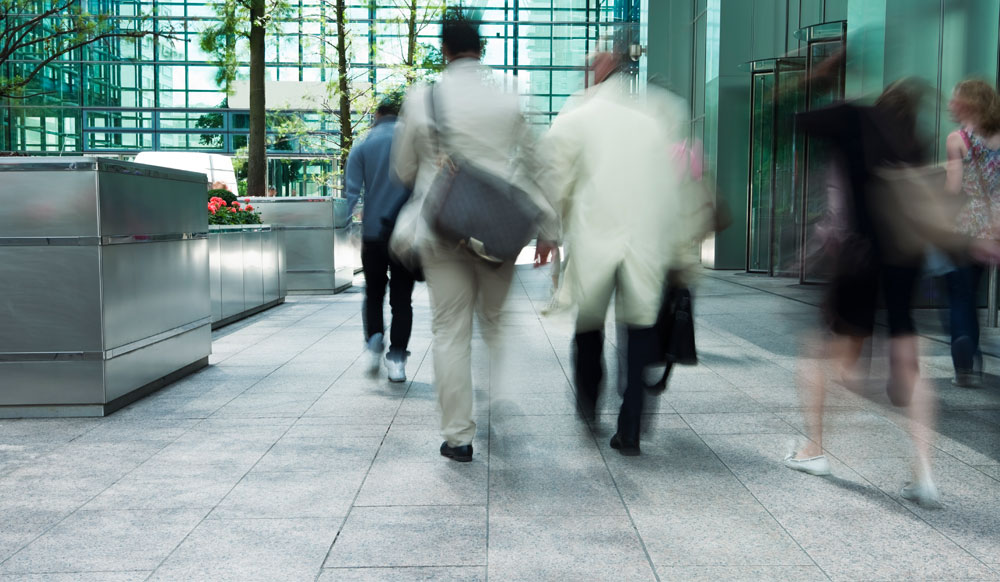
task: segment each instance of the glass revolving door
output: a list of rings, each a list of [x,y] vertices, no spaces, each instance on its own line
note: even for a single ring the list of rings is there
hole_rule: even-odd
[[[748,215],[747,271],[782,276],[798,276],[801,238],[801,212],[796,182],[798,153],[801,147],[794,129],[794,114],[804,109],[805,103],[804,87],[806,66],[805,59],[795,57],[755,61],[748,64],[752,77],[751,110],[751,138]]]
[[[800,283],[818,283],[828,280],[831,267],[831,257],[824,254],[818,228],[827,211],[827,190],[832,186],[832,179],[829,173],[829,153],[820,141],[804,136],[804,160],[800,186],[803,200],[801,221],[803,225],[802,240],[803,256]],[[809,110],[821,108],[843,99],[846,68],[844,56],[846,33],[846,22],[840,21],[804,28],[797,32],[796,36],[807,43],[807,68],[806,103]]]

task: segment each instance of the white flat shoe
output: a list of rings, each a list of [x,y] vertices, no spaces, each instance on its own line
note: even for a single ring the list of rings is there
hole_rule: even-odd
[[[940,500],[940,495],[934,483],[928,480],[918,483],[906,483],[900,492],[900,496],[905,499],[913,502],[922,507],[932,509],[939,509],[943,507]]]
[[[825,455],[821,455],[804,459],[797,459],[793,452],[784,459],[783,464],[787,467],[794,470],[817,476],[825,476],[831,474],[830,465]]]

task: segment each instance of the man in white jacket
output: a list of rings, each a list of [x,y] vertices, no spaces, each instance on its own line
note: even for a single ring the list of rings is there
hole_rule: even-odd
[[[482,43],[475,25],[448,12],[442,26],[442,51],[448,64],[439,82],[430,87],[419,87],[409,93],[403,107],[401,132],[397,133],[393,148],[395,169],[402,182],[414,186],[414,201],[423,200],[439,170],[442,156],[461,155],[464,159],[502,178],[535,175],[532,170],[517,172],[520,162],[531,162],[532,149],[529,129],[520,111],[517,96],[506,93],[491,80],[491,71],[480,63]],[[442,456],[461,462],[471,461],[476,424],[473,420],[473,388],[471,368],[471,341],[474,312],[478,312],[482,333],[494,356],[499,343],[500,315],[513,278],[514,262],[493,266],[464,249],[443,240],[422,223],[417,227],[418,249],[431,300],[435,384],[442,413]],[[518,182],[526,190],[535,190],[530,184]]]
[[[581,413],[592,421],[603,375],[602,358],[605,315],[613,293],[616,298],[616,322],[627,327],[627,383],[612,446],[625,455],[638,455],[640,422],[644,393],[643,369],[654,360],[657,339],[654,329],[668,270],[692,266],[679,264],[682,249],[689,246],[700,228],[692,220],[695,210],[684,186],[686,166],[672,158],[677,145],[683,142],[688,130],[685,104],[680,98],[651,86],[644,95],[630,95],[626,77],[618,72],[625,62],[623,54],[601,53],[594,58],[593,67],[596,84],[570,109],[559,114],[538,150],[546,154],[541,185],[549,190],[562,214],[568,258],[564,281],[578,311],[574,343],[577,402]],[[540,241],[539,252],[544,255],[553,244]]]

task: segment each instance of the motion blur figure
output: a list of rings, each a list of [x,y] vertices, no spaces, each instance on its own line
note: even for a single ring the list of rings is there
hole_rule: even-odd
[[[475,24],[459,16],[462,12],[449,8],[442,25],[442,51],[448,64],[439,81],[432,87],[413,89],[403,105],[403,126],[394,143],[394,162],[397,173],[404,183],[413,184],[416,201],[425,198],[437,173],[443,168],[443,144],[483,170],[505,179],[516,173],[529,182],[534,170],[515,171],[518,166],[532,161],[531,133],[522,115],[516,95],[506,93],[490,81],[492,72],[480,63],[482,42]],[[477,429],[473,417],[473,387],[471,367],[471,344],[474,314],[478,315],[482,333],[495,362],[500,347],[501,313],[515,271],[512,260],[498,265],[489,264],[457,245],[448,243],[426,227],[419,243],[420,259],[428,286],[432,313],[433,351],[435,385],[442,414],[441,427],[444,439],[439,452],[444,456],[460,462],[472,461],[472,442]],[[530,183],[518,183],[524,190],[537,191]],[[433,119],[428,108],[435,106]]]
[[[964,206],[958,214],[957,225],[958,232],[977,239],[996,240],[1000,234],[1000,123],[1000,97],[992,86],[981,80],[966,80],[956,86],[948,108],[961,127],[947,137],[947,190],[952,196],[965,196]],[[984,269],[981,263],[974,261],[965,261],[945,275],[950,303],[950,325],[952,357],[955,371],[954,385],[964,387],[980,387],[982,379],[982,362],[979,346],[979,330],[977,295],[980,280]]]
[[[942,198],[943,182],[936,186],[914,176],[920,176],[919,167],[925,163],[924,142],[918,134],[917,112],[927,89],[918,81],[906,79],[891,84],[870,108],[849,102],[797,115],[800,129],[830,141],[842,170],[841,227],[846,231],[830,239],[840,241],[824,311],[832,337],[823,342],[818,357],[833,359],[837,373],[848,377],[856,365],[864,340],[872,335],[880,285],[888,312],[890,376],[887,389],[891,403],[908,409],[910,433],[915,451],[912,482],[905,484],[900,496],[927,507],[939,507],[939,493],[933,481],[931,466],[931,438],[934,415],[932,395],[919,374],[918,347],[912,315],[912,300],[919,277],[925,247],[932,244],[955,257],[983,257],[995,255],[995,244],[955,234],[940,214],[913,218],[912,208],[921,206],[920,191],[930,192],[931,201]],[[815,357],[803,363],[803,388],[809,393],[807,424],[811,441],[784,460],[787,467],[815,475],[830,475],[830,466],[822,448],[825,373]]]
[[[592,421],[602,380],[605,316],[613,294],[616,299],[616,322],[627,328],[627,371],[623,401],[611,446],[624,455],[638,455],[644,388],[643,370],[655,358],[656,343],[655,324],[668,271],[678,266],[679,249],[692,239],[680,191],[681,169],[670,160],[673,151],[683,140],[686,127],[685,102],[670,93],[651,87],[645,96],[630,96],[623,69],[624,55],[604,52],[596,55],[592,63],[596,85],[570,109],[559,114],[539,148],[545,160],[542,183],[561,210],[568,259],[563,278],[572,302],[577,308],[574,362],[577,404],[582,416]],[[543,255],[555,246],[552,241],[539,240],[539,250]]]
[[[388,241],[400,209],[409,197],[409,191],[399,182],[391,171],[391,148],[400,105],[396,95],[390,95],[377,107],[374,125],[365,138],[350,150],[345,175],[345,188],[350,214],[364,194],[364,212],[362,224],[362,265],[365,278],[365,299],[362,309],[366,347],[370,357],[369,373],[373,375],[378,372],[385,348],[384,335],[384,300],[387,283],[389,289],[392,318],[389,350],[385,357],[388,379],[392,382],[406,381],[405,364],[409,354],[407,350],[412,328],[412,294],[415,277],[389,254]]]

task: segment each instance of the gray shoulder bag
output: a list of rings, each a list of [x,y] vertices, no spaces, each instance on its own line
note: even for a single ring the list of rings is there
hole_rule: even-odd
[[[440,129],[434,95],[434,86],[429,91],[429,112],[436,148],[447,156],[449,162],[440,168],[431,187],[429,197],[424,207],[425,217],[433,230],[444,239],[467,249],[480,259],[497,265],[514,260],[537,232],[541,211],[524,191],[506,180],[476,166],[456,153],[448,151]]]

